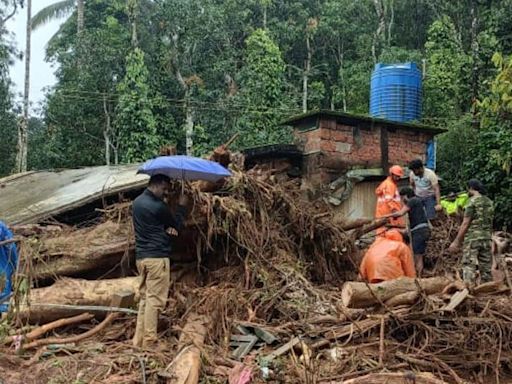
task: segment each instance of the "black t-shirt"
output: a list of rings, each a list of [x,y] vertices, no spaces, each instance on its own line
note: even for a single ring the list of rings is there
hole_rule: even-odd
[[[417,197],[412,197],[406,203],[410,210],[409,213],[410,228],[413,229],[418,225],[423,223],[427,224],[428,222],[425,210],[422,201]]]
[[[187,208],[178,206],[175,217],[173,216],[168,206],[160,199],[155,196],[150,190],[146,189],[143,193],[134,200],[132,209],[133,213],[133,220],[135,236],[136,259],[151,258],[169,257],[171,253],[171,237],[165,232],[170,226],[179,231],[182,227]]]

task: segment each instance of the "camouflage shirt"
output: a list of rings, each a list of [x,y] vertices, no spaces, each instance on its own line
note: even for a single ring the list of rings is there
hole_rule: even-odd
[[[465,216],[471,218],[472,220],[464,240],[468,241],[467,242],[475,240],[491,240],[494,212],[493,201],[487,197],[488,196],[474,196],[470,198],[465,210]]]

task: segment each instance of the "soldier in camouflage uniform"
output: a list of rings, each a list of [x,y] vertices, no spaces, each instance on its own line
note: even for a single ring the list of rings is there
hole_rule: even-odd
[[[463,280],[470,284],[476,284],[477,271],[480,273],[481,283],[492,281],[492,277],[491,273],[492,263],[491,241],[494,210],[492,200],[485,196],[485,188],[482,183],[477,180],[473,179],[468,182],[469,193],[471,197],[465,209],[464,219],[459,231],[457,237],[450,246],[450,251],[455,252],[460,249],[461,244],[463,244],[463,253],[462,264]]]

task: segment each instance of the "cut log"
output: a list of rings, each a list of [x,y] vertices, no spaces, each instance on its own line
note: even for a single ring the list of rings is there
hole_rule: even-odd
[[[118,224],[109,221],[98,225],[92,228],[80,229],[70,233],[64,233],[59,236],[43,239],[40,245],[39,257],[34,262],[32,273],[33,278],[37,280],[47,280],[65,276],[69,277],[82,276],[86,273],[97,271],[105,272],[120,262],[125,254],[133,257],[134,249],[134,240],[130,233],[129,223]]]
[[[414,373],[410,371],[409,372],[399,373],[378,373],[370,374],[352,379],[343,381],[342,384],[359,384],[363,383],[368,384],[379,384],[402,383],[427,384],[447,384],[449,383],[436,378],[431,373]]]
[[[64,278],[57,281],[51,286],[43,288],[33,289],[30,291],[27,303],[21,306],[19,315],[22,320],[27,320],[31,323],[46,323],[54,320],[79,314],[84,311],[79,309],[44,306],[48,304],[87,305],[94,305],[109,306],[112,300],[116,294],[123,294],[130,292],[138,296],[138,290],[139,280],[136,276],[118,279],[100,280],[91,281],[80,279]]]
[[[408,292],[397,295],[391,298],[385,302],[385,305],[391,308],[404,305],[410,305],[414,304],[417,300],[420,294],[416,291],[411,291],[413,292]]]
[[[178,346],[180,352],[166,369],[167,384],[198,384],[201,365],[201,349],[204,344],[207,330],[206,326],[209,322],[208,317],[191,314],[181,334]]]
[[[376,284],[369,284],[362,282],[346,282],[342,288],[342,304],[350,308],[363,308],[373,306],[384,302],[398,295],[411,292],[420,292],[419,286],[422,291],[428,295],[441,292],[452,281],[445,277],[440,277],[417,279],[404,277],[402,278],[383,282]]]

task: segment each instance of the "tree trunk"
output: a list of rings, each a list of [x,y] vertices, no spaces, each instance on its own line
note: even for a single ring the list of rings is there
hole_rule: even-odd
[[[392,30],[394,22],[394,0],[390,0],[390,17],[388,27],[387,46],[389,47],[391,46]]]
[[[34,262],[31,273],[33,278],[40,281],[65,276],[81,276],[89,272],[99,274],[105,273],[120,262],[126,252],[133,255],[134,247],[134,241],[130,233],[129,224],[117,224],[110,221],[91,228],[82,229],[69,233],[63,233],[59,236],[43,240],[40,245],[40,257]]]
[[[77,35],[80,37],[84,29],[84,0],[77,0]]]
[[[421,291],[428,295],[436,293],[442,292],[445,287],[451,283],[451,280],[445,277],[440,277],[417,279],[404,277],[402,278],[383,282],[376,284],[369,284],[362,282],[347,282],[343,285],[341,294],[343,305],[350,308],[364,308],[380,304],[380,302],[385,302],[398,295],[411,292],[419,292],[418,285],[421,287]]]
[[[304,113],[307,112],[308,106],[308,83],[311,70],[311,61],[312,57],[309,33],[306,33],[306,41],[307,57],[305,61],[305,66],[303,74],[303,92],[302,109]]]
[[[343,111],[345,112],[347,111],[346,88],[345,80],[344,75],[344,41],[338,41],[337,54],[336,52],[335,56],[338,66],[338,71],[339,79],[341,82],[342,101]],[[334,110],[334,106],[330,109]]]
[[[478,58],[478,41],[477,37],[478,33],[478,20],[476,7],[475,0],[471,0],[471,16],[472,20],[471,25],[471,46],[472,66],[471,95],[471,101],[473,106],[472,110],[473,110],[474,119],[476,122],[476,109],[474,103],[476,103],[478,90],[477,91],[478,81],[478,64],[477,66]]]
[[[189,102],[189,91],[187,90],[185,94],[185,123],[186,145],[186,154],[192,157],[193,153],[193,142],[194,126],[193,111],[191,106]]]
[[[139,8],[139,4],[138,0],[128,0],[127,4],[129,20],[130,20],[132,36],[131,37],[131,43],[133,48],[139,47],[138,46],[138,38],[137,27]]]
[[[27,0],[27,12],[26,35],[25,66],[24,92],[23,105],[23,117],[18,126],[18,144],[16,160],[16,172],[23,172],[27,171],[28,136],[29,110],[30,75],[31,51],[31,37],[32,23],[31,18],[32,0]]]
[[[373,0],[376,12],[379,22],[376,32],[375,31],[372,47],[372,54],[375,65],[378,59],[378,51],[380,51],[383,35],[386,29],[385,26],[385,14],[384,7],[382,3],[383,0]]]
[[[112,148],[114,156],[114,163],[115,165],[119,164],[119,138],[117,137],[115,137],[115,144],[112,144]]]
[[[263,29],[266,30],[267,30],[267,11],[268,7],[265,3],[263,6]]]
[[[105,117],[105,125],[103,133],[105,142],[105,163],[106,165],[110,165],[110,150],[112,145],[111,142],[110,138],[111,130],[111,122],[110,115],[108,110],[107,101],[107,97],[105,93],[103,96],[103,106]]]
[[[210,320],[205,317],[193,314],[189,316],[180,337],[178,347],[179,353],[170,365],[169,379],[167,380],[167,384],[196,384],[199,382],[201,366],[201,352],[206,336],[207,330],[206,326]]]
[[[133,293],[138,296],[139,277],[126,277],[126,278],[103,280],[89,280],[65,278],[56,281],[52,286],[41,288],[31,289],[29,294],[28,301],[20,306],[19,319],[33,323],[45,323],[62,318],[72,316],[85,312],[81,309],[55,307],[50,305],[110,306],[114,295],[128,292]]]
[[[175,75],[178,82],[182,88],[184,92],[184,98],[185,102],[184,106],[185,110],[185,122],[184,127],[186,139],[186,154],[191,156],[193,151],[193,142],[194,124],[193,109],[190,103],[191,93],[191,89],[183,77],[179,68],[176,58],[172,61],[175,68]],[[178,36],[174,35],[172,39],[177,50],[178,48]]]

